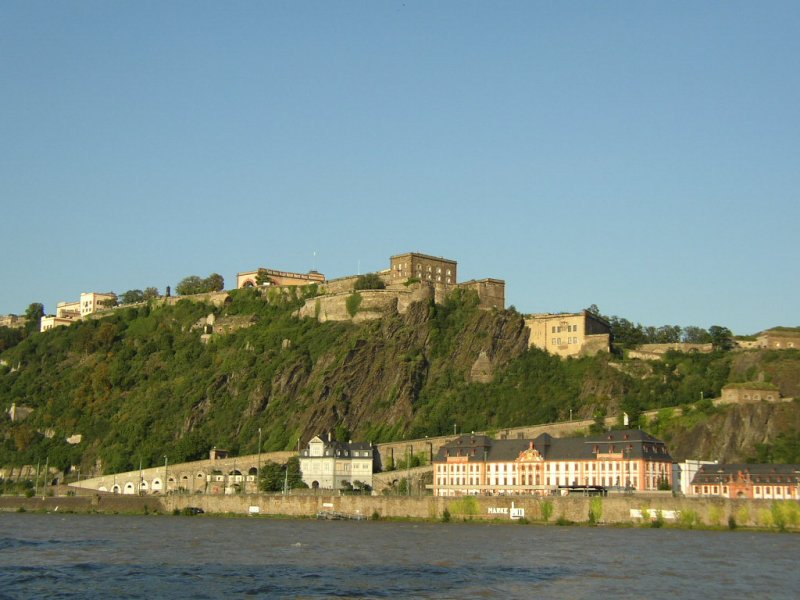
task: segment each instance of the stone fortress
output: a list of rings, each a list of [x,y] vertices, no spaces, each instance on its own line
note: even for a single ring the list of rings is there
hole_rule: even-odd
[[[307,299],[296,315],[301,318],[314,318],[320,321],[350,321],[357,323],[378,319],[388,314],[404,314],[412,303],[419,301],[442,302],[454,290],[474,290],[477,294],[480,308],[487,310],[505,310],[505,280],[490,277],[458,282],[458,261],[417,252],[408,252],[391,256],[388,268],[374,273],[384,284],[383,289],[354,289],[361,275],[350,275],[332,279],[315,270],[304,273],[265,268],[236,273],[236,288],[270,287],[284,290],[296,287],[317,286],[317,295]],[[603,317],[586,310],[572,313],[538,313],[523,315],[529,332],[528,347],[536,347],[563,358],[585,356],[611,351],[613,339],[610,324]],[[42,332],[88,318],[101,318],[117,307],[110,308],[117,296],[113,293],[83,292],[77,302],[58,302],[56,314],[42,317],[40,327]],[[736,340],[739,349],[785,349],[800,348],[800,328],[774,327],[749,340]],[[629,351],[629,358],[660,360],[669,349],[690,352],[711,352],[711,344],[647,344]],[[208,322],[198,323],[197,327],[203,329],[203,342],[209,341],[214,334],[225,334],[250,325],[254,321],[245,319],[235,323],[209,317]],[[155,299],[156,304],[174,304],[183,299],[208,302],[219,307],[231,300],[229,294],[223,291],[186,296],[163,296]],[[25,319],[14,315],[2,315],[0,319],[0,326],[22,327]]]
[[[383,289],[357,290],[358,298],[354,298],[356,283],[360,276],[352,275],[329,280],[315,270],[305,274],[269,269],[237,273],[237,287],[255,287],[258,271],[270,277],[267,286],[302,286],[314,283],[318,285],[320,294],[307,300],[297,313],[300,318],[314,318],[321,322],[332,321],[351,321],[357,323],[381,318],[387,314],[404,314],[412,303],[420,301],[443,302],[447,295],[456,290],[471,290],[477,293],[480,308],[487,310],[505,310],[505,280],[490,277],[458,282],[458,261],[417,252],[408,252],[391,256],[388,268],[374,274],[385,284]],[[591,355],[601,351],[609,352],[611,348],[611,325],[601,317],[585,310],[577,313],[546,313],[525,315],[525,323],[530,332],[528,347],[536,347],[562,357]]]

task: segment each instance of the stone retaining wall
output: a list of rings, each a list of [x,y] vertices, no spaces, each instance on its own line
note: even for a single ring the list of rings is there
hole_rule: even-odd
[[[586,523],[592,510],[599,524],[647,524],[658,517],[667,525],[728,527],[730,517],[739,526],[800,530],[800,504],[791,501],[733,500],[717,498],[685,498],[655,493],[619,496],[597,497],[572,496],[543,498],[529,497],[431,497],[309,495],[293,496],[271,495],[202,496],[174,495],[163,497],[128,497],[97,494],[89,497],[50,497],[46,498],[0,497],[0,511],[14,511],[20,508],[31,511],[126,513],[160,512],[168,513],[188,507],[202,508],[206,513],[280,515],[299,517],[311,517],[325,511],[370,517],[375,514],[384,518],[442,519],[446,509],[453,521],[509,520],[512,509],[524,509],[524,515],[529,521],[554,523],[558,520]]]

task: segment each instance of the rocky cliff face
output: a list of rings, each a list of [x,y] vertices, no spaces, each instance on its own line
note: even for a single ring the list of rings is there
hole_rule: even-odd
[[[385,313],[380,320],[362,324],[352,332],[344,349],[338,344],[314,362],[299,364],[278,374],[272,385],[273,398],[305,398],[303,410],[294,417],[306,431],[330,431],[341,425],[359,438],[393,429],[401,431],[413,420],[416,404],[421,391],[430,377],[443,373],[457,373],[468,380],[473,366],[479,357],[485,368],[481,381],[490,381],[492,371],[503,366],[527,349],[527,336],[521,316],[516,313],[474,310],[444,351],[437,342],[438,330],[434,321],[435,310],[427,302],[417,302],[409,305],[403,314]]]
[[[677,460],[693,459],[716,460],[722,463],[739,463],[756,457],[758,445],[771,443],[779,434],[800,430],[800,404],[793,402],[772,404],[764,403],[729,406],[719,413],[711,416],[707,421],[690,428],[670,431],[670,446],[673,457]]]

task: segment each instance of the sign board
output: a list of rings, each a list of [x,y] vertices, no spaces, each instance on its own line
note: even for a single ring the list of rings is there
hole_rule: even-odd
[[[651,509],[630,509],[630,518],[641,519],[645,518],[645,513],[647,513],[647,518],[653,521],[657,520],[659,514],[665,520],[677,520],[680,516],[680,511]]]
[[[516,508],[513,502],[512,503],[511,508],[505,507],[488,507],[488,514],[493,515],[508,515],[512,519],[519,519],[525,517],[525,508]]]
[[[249,509],[249,514],[259,514],[260,512],[260,507],[258,506],[250,506]]]

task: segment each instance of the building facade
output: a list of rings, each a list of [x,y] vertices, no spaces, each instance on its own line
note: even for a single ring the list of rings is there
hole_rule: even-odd
[[[423,281],[448,285],[453,285],[457,283],[457,262],[449,259],[411,252],[390,257],[390,270],[389,279],[391,283],[401,283],[413,278]]]
[[[44,332],[60,326],[65,326],[70,325],[77,320],[74,318],[67,318],[50,315],[52,316],[45,316],[40,319],[40,332]]]
[[[561,357],[593,355],[600,351],[609,352],[611,344],[611,328],[609,323],[604,319],[586,310],[577,313],[533,314],[525,317],[525,324],[530,329],[529,342],[529,347],[536,347]]]
[[[315,283],[319,284],[325,282],[325,276],[317,271],[310,271],[304,274],[270,269],[264,269],[269,277],[270,283],[267,285],[280,286],[301,286],[310,285]],[[248,287],[257,287],[256,281],[259,270],[237,273],[237,289]]]
[[[505,281],[492,278],[486,278],[478,280],[471,280],[457,285],[460,289],[474,290],[478,295],[481,308],[503,310],[505,307]]]
[[[672,468],[672,487],[673,491],[680,493],[686,496],[691,494],[691,484],[694,477],[700,469],[702,467],[710,465],[716,465],[717,461],[687,460],[680,463],[673,463]]]
[[[652,491],[671,484],[672,470],[672,459],[664,443],[641,430],[619,430],[585,438],[554,438],[546,433],[533,439],[496,440],[484,435],[463,435],[441,447],[433,461],[433,492],[435,496],[554,494],[571,487],[584,487],[593,486],[632,491]]]
[[[713,464],[700,467],[691,482],[689,495],[700,496],[777,500],[800,500],[800,465],[794,464]]]
[[[0,316],[0,326],[4,327],[13,328],[20,328],[24,327],[25,323],[25,319],[24,317],[12,314]]]
[[[60,302],[57,304],[56,317],[67,319],[77,319],[81,317],[81,300],[76,302]]]
[[[770,349],[783,349],[800,348],[800,328],[788,327],[775,327],[762,333],[757,336],[758,347]]]
[[[105,308],[107,302],[116,302],[117,297],[113,292],[101,293],[92,292],[90,293],[82,293],[80,297],[80,315],[83,317]]]
[[[778,402],[781,398],[780,392],[777,386],[768,382],[755,382],[733,383],[725,385],[722,389],[721,393],[721,397],[715,404],[742,403],[754,403],[763,401],[772,402]]]
[[[101,293],[93,292],[87,293],[85,292],[80,294],[80,300],[76,302],[58,302],[56,315],[45,316],[40,319],[40,332],[44,332],[59,326],[69,325],[82,318],[103,309],[107,308],[108,303],[115,303],[118,297],[113,292]]]
[[[316,436],[309,441],[307,448],[301,451],[299,457],[303,481],[312,489],[324,489],[339,490],[347,483],[352,484],[357,481],[372,487],[373,483],[372,477],[375,455],[375,448],[371,443],[357,442],[344,443],[332,440],[329,433],[327,440],[323,440],[320,436]]]

